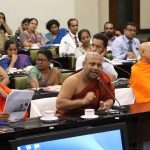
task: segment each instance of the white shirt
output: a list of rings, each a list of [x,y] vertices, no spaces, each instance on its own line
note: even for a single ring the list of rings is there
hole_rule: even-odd
[[[118,74],[115,70],[113,65],[107,62],[103,61],[102,66],[103,70],[106,74],[110,74],[115,76],[117,79]],[[77,58],[76,64],[76,68],[74,69],[78,70],[83,68],[83,64],[82,66],[84,59],[85,61],[85,58],[86,54],[83,55]]]
[[[59,54],[61,58],[63,55],[64,54],[75,54],[76,46],[74,37],[76,36],[74,35],[70,32],[65,36],[63,37],[60,43],[59,50]],[[78,43],[80,44],[79,40],[77,35],[76,35]]]

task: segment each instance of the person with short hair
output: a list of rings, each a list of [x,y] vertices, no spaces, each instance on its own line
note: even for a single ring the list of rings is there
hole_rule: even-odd
[[[113,106],[114,100],[114,88],[109,77],[102,70],[102,66],[103,58],[99,53],[95,52],[89,52],[88,54],[87,52],[85,59],[83,63],[83,69],[80,71],[68,77],[63,83],[56,102],[57,109],[57,113],[62,114],[60,115],[73,114],[82,114],[84,113],[84,109],[89,108],[95,109],[95,110],[99,109],[104,110],[104,111],[109,109]]]
[[[97,52],[103,56],[104,59],[105,57],[105,56],[107,49],[108,39],[105,35],[101,33],[98,33],[94,35],[92,41],[91,48],[91,52]],[[118,75],[113,65],[103,60],[102,65],[103,71],[109,76],[112,81],[116,80]],[[82,65],[85,58],[86,54],[83,55],[79,57],[78,58],[76,62],[76,70],[82,69],[83,67]]]
[[[131,88],[132,88],[135,95],[135,103],[137,103],[150,102],[150,42],[145,42],[141,44],[139,49],[140,51],[140,59],[132,66],[131,70],[130,83],[129,81]]]
[[[113,58],[116,59],[122,60],[129,59],[138,59],[139,55],[139,51],[140,41],[136,38],[135,38],[137,30],[137,25],[133,22],[127,22],[125,25],[124,30],[124,34],[116,38],[113,42],[112,46],[112,50]]]
[[[78,30],[78,20],[75,18],[70,18],[67,23],[69,29],[69,33],[63,37],[60,43],[59,52],[60,57],[68,55],[75,55],[75,49],[80,46],[81,43],[80,42],[78,38],[78,34],[77,36]]]
[[[36,66],[32,67],[30,71],[29,72],[29,83],[31,88],[47,87],[48,86],[58,85],[62,83],[61,75],[61,71],[58,69],[54,67],[52,67],[50,66],[52,59],[52,52],[51,54],[50,50],[40,50],[37,52],[36,61]]]

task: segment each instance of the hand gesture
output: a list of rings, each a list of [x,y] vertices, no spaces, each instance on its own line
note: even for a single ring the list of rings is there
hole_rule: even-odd
[[[17,59],[18,59],[18,55],[14,54],[12,54],[12,62],[16,63]]]
[[[95,92],[88,92],[84,98],[83,101],[84,101],[84,105],[87,105],[91,103],[96,97],[94,93]]]

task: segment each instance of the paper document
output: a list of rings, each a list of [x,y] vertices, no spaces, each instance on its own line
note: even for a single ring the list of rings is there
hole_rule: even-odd
[[[10,113],[10,117],[9,118],[10,121],[16,121],[22,119],[24,116],[31,101],[34,94],[34,91],[32,90],[13,90],[7,97],[4,109],[4,112],[6,112]]]

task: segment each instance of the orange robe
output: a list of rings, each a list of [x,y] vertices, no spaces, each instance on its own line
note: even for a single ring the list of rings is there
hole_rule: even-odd
[[[130,85],[133,90],[133,91],[135,95],[135,102],[138,103],[149,102],[150,100],[150,64],[148,64],[139,60],[137,63],[132,66],[131,70]]]
[[[0,112],[4,112],[3,111],[5,104],[6,99],[4,97],[3,98],[1,94],[0,97]],[[9,89],[6,85],[0,84],[0,88],[2,88],[8,95],[11,91],[11,89]]]
[[[84,109],[88,108],[92,108],[96,110],[100,107],[99,106],[100,101],[104,101],[108,99],[113,99],[114,101],[114,87],[111,82],[110,78],[103,72],[102,72],[99,77],[100,77],[100,78],[108,89],[109,89],[110,92],[107,91],[109,90],[106,90],[106,89],[99,80],[93,81],[93,83],[91,83],[84,88],[81,92],[73,96],[71,100],[81,99],[85,97],[85,95],[89,92],[94,92],[94,93],[96,96],[95,100],[91,103],[90,104],[83,107],[78,108],[78,109],[66,111],[67,110],[58,110],[57,112],[60,114],[64,115],[69,114],[69,115],[72,114],[84,114]],[[112,94],[110,94],[111,91]]]

